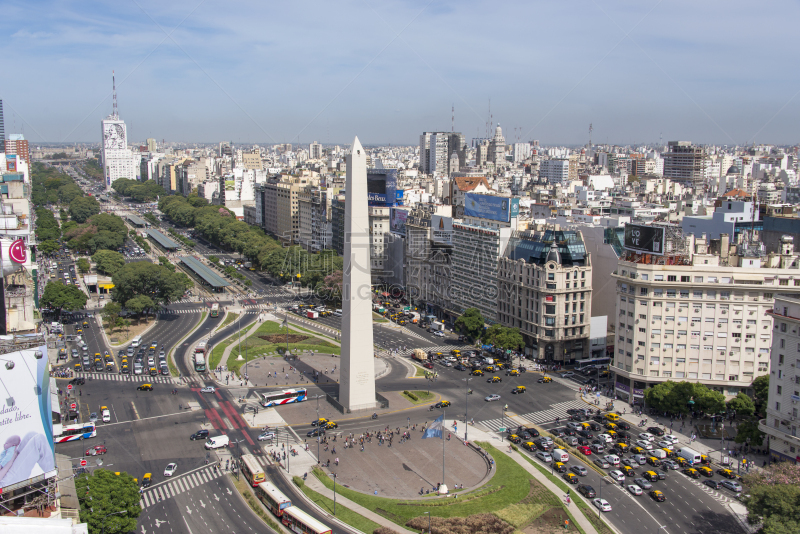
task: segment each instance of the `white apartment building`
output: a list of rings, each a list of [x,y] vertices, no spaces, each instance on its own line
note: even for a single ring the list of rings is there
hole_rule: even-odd
[[[390,234],[390,221],[391,207],[369,206],[369,211],[371,258],[371,267],[373,276],[379,276],[384,270],[384,265],[386,258],[385,248],[386,244],[386,234]]]
[[[298,199],[299,205],[299,223],[300,227],[299,242],[306,250],[313,252],[332,248],[331,199],[331,191],[313,186],[309,186],[300,191]]]
[[[641,263],[646,256],[623,256],[611,276],[616,284],[616,317],[608,321],[616,324],[615,347],[612,371],[616,372],[616,392],[621,397],[641,404],[645,387],[669,380],[688,380],[702,383],[729,396],[750,391],[753,379],[768,372],[772,339],[772,309],[776,294],[796,291],[800,283],[800,271],[790,238],[785,237],[780,255],[744,254],[745,246],[729,246],[727,234],[709,244],[704,238],[686,237],[687,251],[682,264],[674,265]]]
[[[540,181],[545,180],[549,183],[554,184],[559,184],[568,181],[569,177],[569,159],[547,159],[540,162],[539,173]]]
[[[759,429],[769,437],[770,454],[774,461],[790,461],[796,464],[800,459],[800,436],[797,431],[800,424],[800,340],[800,294],[777,295],[772,313],[774,323],[772,347],[770,361],[769,394],[766,412],[766,418],[760,421]]]

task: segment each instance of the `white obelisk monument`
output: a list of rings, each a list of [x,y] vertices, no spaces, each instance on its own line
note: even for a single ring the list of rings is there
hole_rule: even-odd
[[[339,393],[339,402],[349,410],[372,409],[376,404],[372,319],[370,243],[366,154],[357,137],[352,145],[350,154],[346,161],[344,247],[344,263],[342,301],[341,367]]]

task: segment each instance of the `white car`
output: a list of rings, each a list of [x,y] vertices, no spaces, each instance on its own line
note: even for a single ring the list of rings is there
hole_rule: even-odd
[[[573,372],[566,372],[561,375],[563,379],[564,378],[569,378],[575,376],[575,373]]]
[[[658,447],[671,450],[674,448],[672,442],[667,440],[662,440],[657,443]]]
[[[662,437],[663,441],[668,441],[672,443],[674,445],[679,443],[679,438],[674,435],[668,434]]]
[[[606,434],[600,434],[596,437],[599,439],[605,442],[606,443],[612,443],[613,441],[612,437],[610,435]]]
[[[258,437],[258,441],[269,441],[275,439],[276,435],[274,432],[266,431],[261,433]]]
[[[624,481],[625,479],[625,474],[618,470],[613,470],[609,472],[609,476],[613,479],[618,482]]]
[[[175,463],[170,463],[170,465],[169,463],[165,469],[164,474],[165,478],[166,477],[172,476],[175,472],[177,468],[177,464]]]
[[[643,490],[638,485],[634,484],[629,484],[631,485],[627,485],[627,488],[630,493],[636,496],[639,496],[643,494]]]
[[[111,420],[110,411],[107,409],[103,410],[102,411],[102,418],[103,422],[110,422]]]
[[[437,337],[445,337],[445,334],[441,331],[437,331],[433,334]]]
[[[610,465],[615,466],[619,466],[620,462],[620,458],[618,456],[614,455],[607,455],[603,457]]]
[[[640,439],[644,440],[651,441],[651,442],[655,440],[655,436],[649,433],[641,433],[639,436]]]
[[[654,449],[654,447],[649,441],[643,440],[638,440],[634,443],[640,447],[644,449],[649,451]]]
[[[334,316],[342,316],[342,310],[340,309],[336,309],[333,313]]]
[[[202,394],[203,393],[215,393],[216,391],[215,387],[211,386],[206,386],[201,389]]]
[[[598,509],[604,512],[610,512],[612,509],[609,503],[604,499],[599,498],[595,498],[592,502]]]
[[[501,396],[497,394],[493,394],[485,397],[485,401],[489,402],[493,401],[500,400]]]

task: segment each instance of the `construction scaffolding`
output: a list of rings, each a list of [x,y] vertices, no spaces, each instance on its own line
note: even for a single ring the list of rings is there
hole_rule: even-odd
[[[663,255],[650,254],[624,249],[619,261],[626,261],[639,264],[660,265],[691,265],[691,255],[689,249],[687,237],[683,235],[682,227],[671,225],[658,225],[664,228],[665,234],[664,238]]]

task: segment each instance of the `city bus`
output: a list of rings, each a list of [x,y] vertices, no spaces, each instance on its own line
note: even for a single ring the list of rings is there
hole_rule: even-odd
[[[576,360],[574,368],[576,370],[580,370],[585,369],[590,366],[595,367],[604,367],[610,365],[611,358],[607,357],[602,357],[598,358],[595,358],[579,360]]]
[[[57,434],[55,433],[58,427],[54,425],[54,443],[61,443],[86,439],[96,437],[96,428],[95,423],[91,422],[72,425],[61,425],[61,432]]]
[[[331,534],[332,530],[328,527],[315,519],[305,512],[296,507],[292,506],[285,509],[281,517],[282,523],[288,527],[292,532],[307,534]]]
[[[292,506],[290,499],[286,496],[272,484],[268,482],[262,482],[256,487],[255,492],[257,497],[275,516],[280,517],[282,516],[284,510]]]
[[[258,485],[266,480],[265,473],[263,469],[256,459],[254,455],[250,454],[246,454],[241,456],[241,471],[253,487],[257,487]]]
[[[208,340],[200,340],[194,349],[193,360],[195,371],[200,372],[206,372],[206,357],[208,350]]]
[[[299,388],[297,389],[290,389],[277,392],[262,394],[262,398],[261,405],[264,407],[269,407],[296,402],[301,402],[307,399],[307,390],[304,388]]]
[[[213,303],[211,307],[210,317],[215,318],[219,316],[219,303]]]

